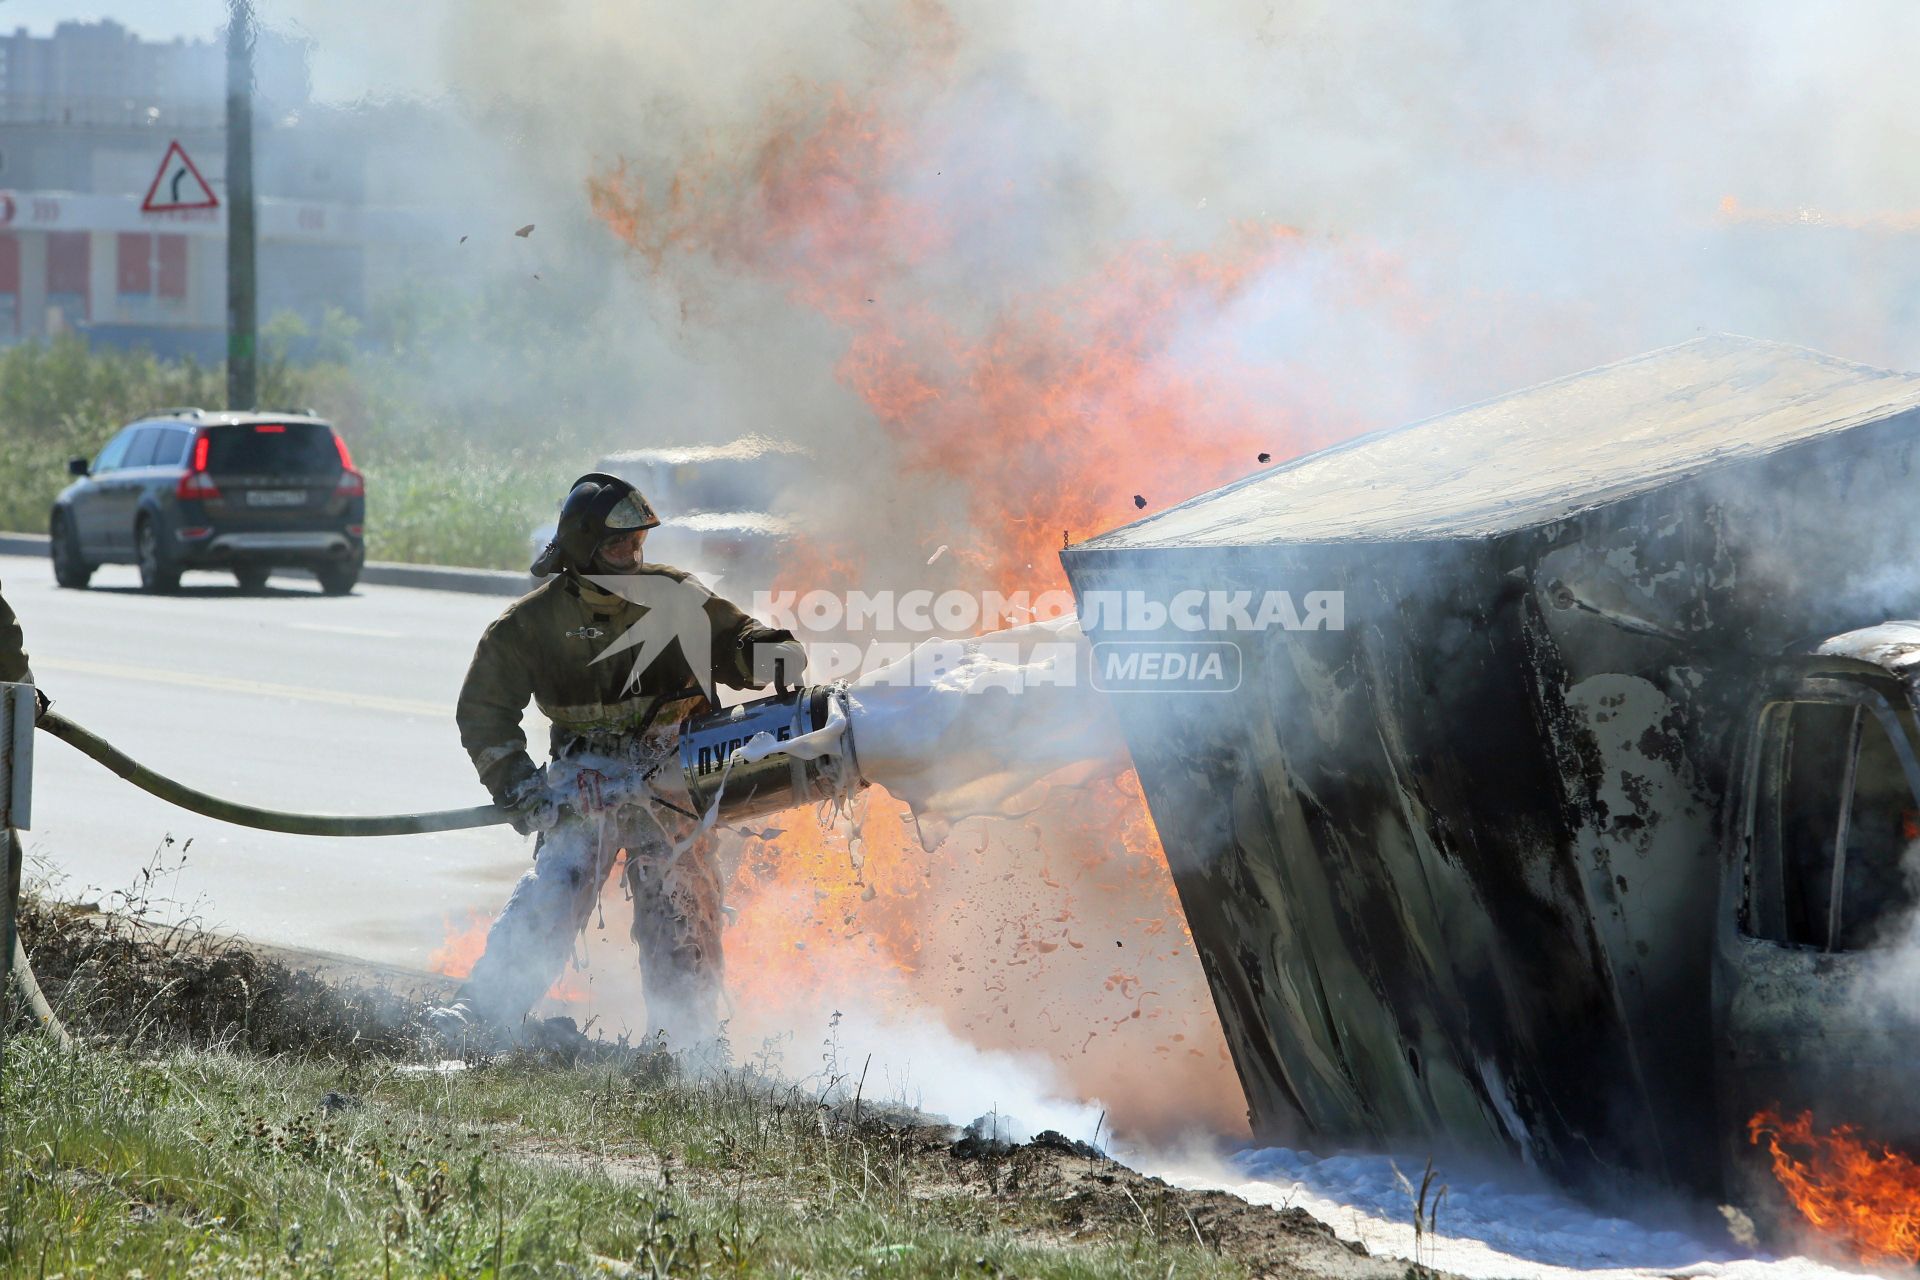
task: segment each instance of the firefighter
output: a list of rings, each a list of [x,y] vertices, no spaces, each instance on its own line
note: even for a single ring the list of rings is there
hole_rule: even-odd
[[[37,684],[29,664],[29,658],[24,646],[24,634],[12,609],[0,594],[0,683],[20,683]],[[35,687],[36,719],[47,711],[51,704],[47,694]]]
[[[24,645],[23,632],[12,609],[0,594],[0,683],[32,683],[33,679]]]
[[[805,652],[790,632],[763,626],[680,570],[644,561],[646,535],[660,520],[634,486],[609,474],[589,473],[575,482],[563,503],[554,537],[531,568],[550,579],[509,607],[482,635],[458,699],[460,737],[482,781],[522,835],[537,833],[534,867],[521,877],[487,936],[485,950],[452,1004],[429,1015],[442,1032],[462,1032],[476,1023],[509,1033],[561,973],[622,848],[625,852],[625,881],[633,901],[632,935],[639,949],[650,1039],[661,1036],[671,1049],[695,1048],[716,1038],[722,966],[720,935],[722,890],[712,838],[689,812],[628,806],[609,816],[576,789],[559,795],[528,754],[521,715],[531,699],[551,723],[550,758],[559,762],[588,752],[644,769],[671,760],[681,720],[707,709],[713,683],[741,689],[799,683]]]

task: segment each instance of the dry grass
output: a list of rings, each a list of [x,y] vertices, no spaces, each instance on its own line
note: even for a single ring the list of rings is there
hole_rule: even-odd
[[[687,1078],[670,1059],[620,1046],[512,1055],[436,1070],[411,1024],[412,1001],[376,987],[335,984],[229,939],[28,900],[23,931],[43,981],[80,1039],[72,1051],[35,1032],[8,1040],[0,1083],[0,1275],[282,1276],[1009,1276],[1062,1277],[1401,1276],[1406,1265],[1365,1257],[1302,1212],[1262,1209],[1223,1194],[1176,1191],[1055,1133],[1008,1145],[870,1097],[855,1103],[832,1075],[815,1083],[774,1080],[746,1068]]]

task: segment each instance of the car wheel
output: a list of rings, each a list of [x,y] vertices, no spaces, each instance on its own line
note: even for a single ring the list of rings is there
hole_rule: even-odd
[[[143,589],[152,593],[169,593],[178,589],[181,573],[180,568],[171,563],[164,552],[159,531],[151,518],[142,518],[136,528],[135,540],[139,572]]]
[[[338,564],[331,564],[314,569],[323,593],[329,595],[343,595],[349,593],[357,583],[362,564],[356,559]]]
[[[68,516],[61,514],[55,516],[51,527],[50,552],[56,583],[63,588],[82,589],[86,587],[96,566],[85,561],[81,553],[78,537]]]
[[[248,593],[257,593],[264,589],[268,581],[271,571],[270,567],[262,566],[244,566],[233,569],[240,591]]]

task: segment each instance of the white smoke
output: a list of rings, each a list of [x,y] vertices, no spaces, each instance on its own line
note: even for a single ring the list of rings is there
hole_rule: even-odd
[[[1241,387],[1277,457],[1364,428],[1387,426],[1715,329],[1779,338],[1894,367],[1920,363],[1912,225],[1920,205],[1920,159],[1906,143],[1920,90],[1890,51],[1911,43],[1920,14],[1892,0],[1814,11],[1780,0],[1686,6],[1585,0],[1566,5],[1225,0],[1116,6],[1085,0],[746,7],[478,1],[447,8],[439,47],[407,49],[447,91],[466,137],[434,157],[435,199],[455,191],[481,233],[441,278],[464,297],[486,281],[545,291],[554,343],[589,332],[597,343],[560,412],[587,421],[610,448],[676,444],[758,431],[807,443],[817,463],[793,472],[792,496],[814,531],[846,535],[866,553],[867,586],[944,586],[964,578],[967,552],[999,531],[969,529],[971,486],[999,446],[987,430],[942,469],[901,465],[929,440],[888,431],[845,382],[846,327],[797,300],[781,269],[724,240],[669,246],[658,265],[630,252],[588,213],[587,183],[622,166],[659,203],[683,170],[711,179],[687,199],[752,210],[756,179],[842,97],[899,135],[862,176],[944,236],[936,252],[894,262],[892,240],[873,243],[877,306],[935,311],[966,341],[1038,290],[1075,300],[1075,282],[1145,243],[1145,260],[1217,249],[1247,222],[1300,231],[1220,306],[1155,315],[1154,379],[1208,380],[1223,365],[1260,375]],[[1104,526],[1133,518],[1132,493],[1167,502],[1169,448],[1118,441],[1097,484]],[[422,353],[449,383],[473,387],[473,414],[519,371],[487,354],[442,345]],[[943,891],[999,910],[999,851],[982,837],[977,880],[943,866]],[[1034,469],[1111,405],[1095,400],[1030,447]],[[1144,983],[1205,1008],[1191,954]],[[835,266],[860,255],[814,239],[778,249]],[[1232,1084],[1219,1071],[1207,1086],[1163,1093],[1217,1097]]]

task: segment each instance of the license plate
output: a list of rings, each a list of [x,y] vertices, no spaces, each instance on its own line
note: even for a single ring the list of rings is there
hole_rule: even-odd
[[[303,505],[308,497],[305,490],[250,490],[245,495],[247,505],[262,507],[287,507]]]

